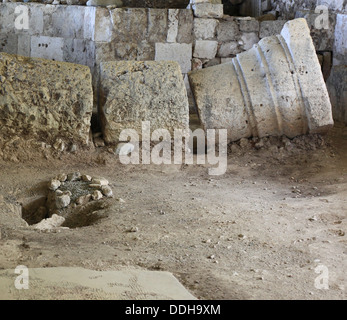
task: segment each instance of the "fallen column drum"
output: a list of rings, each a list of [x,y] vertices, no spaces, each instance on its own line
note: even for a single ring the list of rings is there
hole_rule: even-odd
[[[279,35],[264,38],[249,50],[238,55],[229,62],[215,66],[190,72],[188,76],[200,119],[204,129],[228,129],[228,141],[236,141],[242,138],[286,135],[290,138],[307,133],[325,133],[333,126],[332,109],[327,90],[307,23],[305,19],[296,19],[287,22]]]

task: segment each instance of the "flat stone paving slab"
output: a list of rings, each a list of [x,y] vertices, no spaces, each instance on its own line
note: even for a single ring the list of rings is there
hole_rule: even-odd
[[[16,278],[24,275],[24,273],[15,273],[15,269],[0,270],[0,300],[97,300],[196,300],[196,298],[184,288],[176,278],[169,272],[143,270],[132,268],[126,268],[115,271],[97,271],[76,267],[56,267],[52,268],[28,268],[28,289],[17,289],[15,285]],[[19,282],[23,285],[25,281]]]

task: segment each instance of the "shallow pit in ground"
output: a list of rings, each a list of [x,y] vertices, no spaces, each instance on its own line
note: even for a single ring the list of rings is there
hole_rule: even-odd
[[[108,180],[102,177],[94,177],[78,172],[74,172],[69,174],[62,173],[54,177],[47,183],[43,195],[30,200],[22,204],[22,218],[31,226],[37,229],[50,229],[58,227],[78,228],[92,225],[101,219],[106,217],[105,209],[109,207],[109,201],[113,196],[113,192]]]

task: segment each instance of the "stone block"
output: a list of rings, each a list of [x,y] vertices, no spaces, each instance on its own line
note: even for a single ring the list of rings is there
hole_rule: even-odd
[[[243,19],[239,21],[239,27],[241,32],[259,32],[260,28],[260,24],[258,20],[252,19]]]
[[[50,36],[56,37],[71,38],[84,39],[84,15],[87,7],[73,6],[58,6],[53,12],[51,17],[52,29],[52,33]],[[39,10],[43,10],[40,7]]]
[[[92,40],[102,42],[110,42],[112,38],[112,31],[113,31],[110,14],[108,10],[104,8],[96,8],[94,14],[94,23],[95,21],[94,28],[93,36]]]
[[[64,39],[63,56],[63,61],[79,64],[86,65],[93,69],[95,62],[95,43],[94,41],[78,39]]]
[[[194,51],[193,56],[197,58],[213,59],[216,56],[218,47],[218,43],[217,41],[209,40],[197,40],[195,43]]]
[[[242,44],[242,48],[245,50],[247,50],[251,49],[254,44],[258,43],[259,39],[258,35],[259,34],[251,32],[253,33],[243,33],[241,37]]]
[[[178,62],[168,61],[142,61],[138,62],[134,61],[119,61],[115,62],[103,62],[100,66],[100,97],[99,114],[102,126],[104,141],[109,144],[117,144],[119,140],[119,136],[123,129],[135,129],[141,138],[142,121],[150,121],[150,126],[152,130],[159,129],[166,129],[172,134],[175,129],[187,129],[189,125],[189,109],[187,93],[180,68]]]
[[[334,49],[334,65],[344,64],[345,66],[347,63],[347,38],[346,34],[347,26],[347,14],[338,14],[336,18],[335,34]]]
[[[327,86],[332,106],[334,120],[342,122],[347,124],[347,65],[340,65],[333,67],[329,78],[327,82]]]
[[[178,19],[179,9],[169,9],[168,12],[168,26],[167,39],[166,41],[170,43],[171,42],[176,42],[178,33]]]
[[[90,70],[88,67],[69,63],[52,61],[43,59],[31,58],[0,53],[1,92],[0,97],[0,134],[5,140],[13,138],[13,135],[20,136],[53,145],[58,140],[63,141],[65,145],[72,144],[83,146],[88,145],[92,109],[93,105],[93,95]]]
[[[193,41],[193,24],[194,18],[193,14],[191,10],[181,9],[180,8],[178,15],[178,29],[177,42],[180,43],[192,43]]]
[[[31,36],[31,51],[30,56],[33,57],[46,59],[58,61],[64,61],[64,39],[59,37],[36,36]]]
[[[18,48],[18,35],[14,34],[10,35],[11,34],[0,34],[0,52],[4,52],[12,54],[17,54]]]
[[[148,42],[156,43],[157,42],[165,42],[167,38],[168,30],[168,10],[162,9],[154,9],[150,8],[152,9],[148,9],[148,18],[147,35],[146,37]]]
[[[217,28],[217,37],[218,41],[229,41],[238,40],[239,36],[240,36],[239,27],[236,21],[223,21],[225,22],[220,22]]]
[[[128,42],[130,38],[132,43],[140,42],[146,40],[147,36],[147,30],[148,20],[147,9],[143,8],[118,8],[110,10],[112,26],[113,29],[112,34],[112,39],[121,42]]]
[[[194,26],[193,30],[195,39],[198,40],[207,40],[212,39],[216,37],[216,30],[219,22],[215,19],[198,18],[194,18]]]
[[[178,62],[181,68],[182,73],[187,73],[191,70],[192,48],[192,44],[178,43],[156,43],[155,48],[155,61],[174,61]]]
[[[197,3],[192,6],[194,12],[194,16],[200,18],[222,18],[224,13],[222,4],[202,3]]]
[[[239,45],[239,43],[235,41],[230,41],[232,42],[226,42],[221,44],[218,50],[218,57],[228,57],[232,55],[235,55],[241,52]]]
[[[274,35],[279,35],[283,27],[286,22],[285,20],[275,20],[273,21],[263,21],[260,23],[260,27],[259,38],[262,39],[262,38]]]

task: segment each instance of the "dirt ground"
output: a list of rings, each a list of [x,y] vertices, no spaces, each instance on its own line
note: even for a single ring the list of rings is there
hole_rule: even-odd
[[[292,140],[277,138],[266,139],[260,143],[255,140],[229,146],[228,167],[224,176],[209,176],[206,165],[122,165],[117,157],[107,151],[107,147],[76,155],[64,154],[53,157],[46,156],[29,161],[0,161],[0,269],[9,269],[21,264],[30,267],[78,266],[96,270],[113,270],[126,265],[152,270],[171,271],[197,299],[242,299],[346,299],[347,238],[347,127],[338,123],[326,137],[306,136]],[[46,232],[33,229],[20,218],[20,205],[46,194],[48,181],[58,173],[78,172],[105,177],[110,181],[115,196],[97,213],[100,220],[92,219],[84,227],[59,228]],[[315,272],[323,269],[327,271],[328,290],[319,286],[321,274]]]

